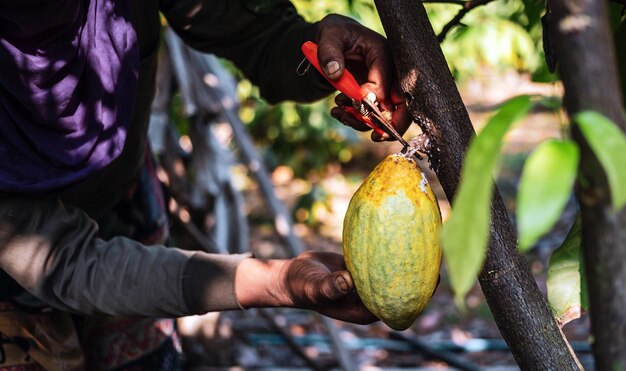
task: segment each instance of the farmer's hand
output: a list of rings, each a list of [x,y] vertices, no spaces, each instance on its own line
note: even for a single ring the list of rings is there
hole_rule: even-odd
[[[342,255],[328,252],[305,252],[294,259],[284,260],[272,260],[244,259],[238,267],[235,281],[237,296],[240,303],[244,308],[255,307],[291,307],[314,310],[329,317],[345,321],[361,324],[373,323],[378,319],[365,308],[357,294],[350,274],[346,269]]]
[[[364,92],[374,92],[382,109],[392,112],[392,121],[400,134],[404,133],[411,124],[411,119],[402,95],[396,81],[395,70],[387,40],[383,36],[351,19],[343,16],[333,14],[325,17],[319,24],[316,37],[318,45],[318,58],[326,76],[333,80],[340,79],[346,66],[361,85]],[[370,130],[370,128],[342,109],[341,106],[352,106],[352,99],[340,93],[335,100],[338,106],[331,110],[331,115],[346,125],[362,131]],[[372,141],[390,140],[386,133],[383,137],[372,131]]]

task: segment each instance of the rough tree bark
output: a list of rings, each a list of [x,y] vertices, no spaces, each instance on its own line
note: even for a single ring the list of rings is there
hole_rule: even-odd
[[[626,370],[626,207],[615,213],[611,206],[610,191],[602,168],[575,124],[572,135],[581,147],[581,160],[580,169],[583,180],[577,188],[577,196],[581,207],[583,222],[583,244],[589,292],[590,312],[594,338],[593,347],[597,370]],[[555,42],[558,70],[564,85],[565,93],[564,105],[570,116],[582,110],[594,110],[612,119],[626,133],[626,128],[614,48],[607,15],[607,2],[587,0],[552,0],[547,3],[555,16],[551,34]]]
[[[459,94],[422,3],[410,0],[374,0],[382,22],[390,42],[401,86],[413,117],[430,139],[432,148],[429,158],[448,198],[452,200],[458,185],[465,151],[474,133],[468,114]],[[571,370],[581,368],[561,332],[536,284],[525,259],[516,252],[516,232],[512,226],[501,198],[496,190],[492,203],[492,222],[489,247],[484,267],[479,276],[479,281],[496,322],[520,367],[529,370]]]

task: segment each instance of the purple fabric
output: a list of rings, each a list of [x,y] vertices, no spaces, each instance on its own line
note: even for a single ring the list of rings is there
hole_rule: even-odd
[[[33,192],[51,190],[80,180],[111,162],[122,151],[131,114],[138,76],[139,56],[136,33],[130,20],[132,1],[124,0],[0,0],[0,191]]]

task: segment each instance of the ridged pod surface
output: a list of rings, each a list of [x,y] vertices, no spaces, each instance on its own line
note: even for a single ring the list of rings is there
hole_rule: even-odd
[[[354,280],[357,292],[369,310],[394,330],[403,330],[411,326],[430,300],[438,282],[442,253],[440,241],[441,217],[437,200],[417,162],[398,154],[388,156],[369,175],[352,197],[344,219],[343,232],[343,252],[347,267]]]

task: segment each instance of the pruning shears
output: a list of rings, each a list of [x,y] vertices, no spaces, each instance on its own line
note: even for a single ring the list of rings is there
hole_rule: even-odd
[[[391,121],[385,115],[389,116],[387,112],[383,113],[378,106],[374,93],[363,94],[360,86],[352,74],[346,68],[340,80],[334,81],[326,78],[335,88],[352,99],[353,107],[342,107],[360,121],[364,123],[375,131],[380,134],[386,133],[401,143],[404,147],[402,152],[411,147],[407,141],[402,138]],[[321,68],[317,56],[318,45],[313,42],[307,40],[301,47],[303,53],[308,61],[312,65],[325,77],[326,77]]]

